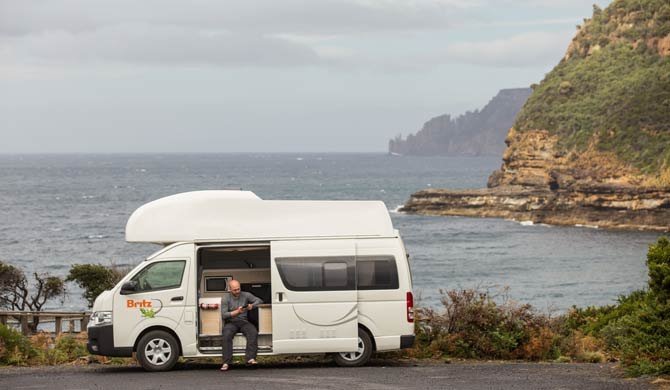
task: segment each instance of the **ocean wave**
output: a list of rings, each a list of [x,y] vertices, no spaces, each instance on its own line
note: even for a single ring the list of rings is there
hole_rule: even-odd
[[[403,213],[399,210],[405,205],[400,204],[402,205],[398,205],[394,208],[389,210],[390,213],[398,214],[399,213]]]
[[[84,238],[88,239],[102,239],[108,237],[105,235],[99,234],[97,235],[89,235]]]
[[[579,227],[595,229],[599,229],[599,226],[597,225],[579,224],[575,224],[575,227]]]

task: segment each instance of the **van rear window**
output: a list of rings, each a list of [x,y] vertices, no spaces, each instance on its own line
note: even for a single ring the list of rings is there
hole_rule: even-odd
[[[340,256],[336,257],[312,257],[278,258],[276,260],[277,267],[282,281],[287,288],[294,291],[318,291],[351,290],[355,290],[355,263],[353,257],[347,257]]]
[[[357,284],[358,290],[374,290],[397,289],[399,288],[398,276],[396,262],[394,256],[362,256],[357,258]]]

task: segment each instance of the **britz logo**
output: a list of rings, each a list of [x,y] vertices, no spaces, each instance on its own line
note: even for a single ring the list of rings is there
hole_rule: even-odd
[[[146,300],[147,299],[138,300],[128,299],[126,302],[126,307],[130,309],[139,308],[142,317],[149,318],[154,318],[157,313],[161,310],[162,306],[161,301],[156,299]]]
[[[127,304],[127,308],[151,308],[153,303],[149,300],[144,300],[138,301],[130,299],[128,299],[126,303]]]

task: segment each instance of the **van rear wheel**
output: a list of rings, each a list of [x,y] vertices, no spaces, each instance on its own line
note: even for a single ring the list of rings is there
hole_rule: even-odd
[[[137,358],[142,367],[147,371],[167,371],[173,368],[179,357],[179,346],[176,340],[170,333],[159,330],[155,330],[149,332],[140,339],[137,348]]]
[[[334,358],[335,362],[340,366],[349,367],[357,367],[366,364],[371,358],[373,351],[373,346],[371,337],[364,329],[358,328],[358,337],[357,350],[351,352],[335,353]]]

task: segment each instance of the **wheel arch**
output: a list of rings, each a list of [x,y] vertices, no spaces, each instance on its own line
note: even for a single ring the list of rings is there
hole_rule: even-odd
[[[376,352],[377,348],[376,346],[376,342],[373,334],[368,327],[363,324],[359,323],[358,326],[360,328],[367,333],[370,337],[373,349],[373,352]]]
[[[136,338],[133,347],[133,352],[137,352],[138,342],[148,333],[157,330],[164,331],[172,335],[176,339],[178,346],[179,351],[178,356],[183,356],[182,348],[182,344],[180,339],[178,335],[171,329],[167,327],[158,325],[156,326],[151,326],[143,330]]]

